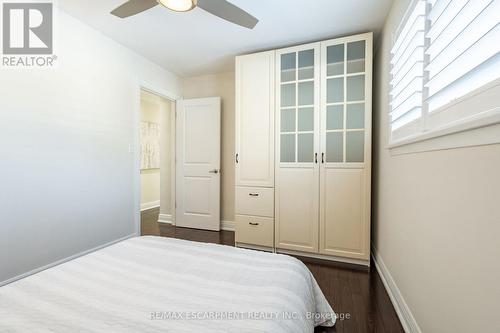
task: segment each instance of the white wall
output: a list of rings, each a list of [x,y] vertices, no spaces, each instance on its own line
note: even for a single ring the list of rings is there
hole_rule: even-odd
[[[188,78],[182,80],[183,98],[199,98],[220,96],[222,103],[222,113],[221,140],[222,144],[221,151],[221,163],[222,167],[221,186],[221,219],[224,221],[234,221],[234,214],[235,208],[234,204],[235,190],[235,167],[234,163],[235,145],[235,72],[222,73]]]
[[[149,169],[145,170],[141,170],[141,210],[145,210],[160,206],[160,169]]]
[[[139,198],[134,198],[134,188],[138,181],[138,166],[134,161],[134,153],[129,153],[129,145],[138,141],[138,125],[139,83],[147,83],[148,87],[179,94],[180,86],[175,76],[142,58],[64,13],[57,12],[56,38],[58,61],[58,68],[43,70],[1,70],[0,78],[0,281],[4,281],[64,258],[135,233],[136,229],[135,221]]]
[[[373,229],[373,244],[395,282],[422,332],[431,333],[479,332],[486,333],[500,332],[499,300],[500,296],[500,241],[500,145],[474,147],[392,156],[387,148],[388,130],[390,50],[392,33],[402,16],[409,0],[395,2],[385,27],[375,62],[374,144]]]

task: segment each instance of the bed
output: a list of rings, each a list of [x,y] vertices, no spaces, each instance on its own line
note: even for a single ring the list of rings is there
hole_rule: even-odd
[[[179,332],[249,332],[298,333],[313,332],[315,326],[334,326],[336,317],[312,275],[303,263],[293,257],[211,244],[193,242],[170,238],[148,236],[129,239],[15,282],[0,288],[0,332]]]

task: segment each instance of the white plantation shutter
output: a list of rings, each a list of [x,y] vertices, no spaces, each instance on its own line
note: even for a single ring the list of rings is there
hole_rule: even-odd
[[[500,0],[414,0],[404,17],[397,34],[391,52],[391,75],[390,110],[391,140],[393,141],[444,128],[461,121],[469,121],[473,115],[490,116],[496,111],[500,117],[500,11]]]
[[[391,127],[393,131],[421,117],[422,113],[423,76],[424,64],[425,28],[426,0],[420,0],[415,3],[413,8],[407,13],[405,22],[402,26],[391,51],[391,88],[390,117]]]
[[[428,73],[428,81],[425,85],[428,90],[427,98],[429,113],[434,111],[454,100],[500,77],[500,25],[500,0],[437,0],[429,13],[430,28],[426,35],[430,44],[426,51],[428,58],[428,63],[425,69]]]

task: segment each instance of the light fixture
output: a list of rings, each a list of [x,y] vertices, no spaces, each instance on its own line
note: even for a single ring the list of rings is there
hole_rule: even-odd
[[[165,7],[171,10],[179,12],[184,12],[192,10],[197,4],[197,0],[158,0],[159,3]]]

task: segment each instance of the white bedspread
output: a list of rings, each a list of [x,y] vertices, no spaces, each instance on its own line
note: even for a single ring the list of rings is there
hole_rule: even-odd
[[[0,332],[176,332],[231,332],[240,333],[249,332],[298,333],[313,332],[316,325],[333,326],[335,315],[312,275],[303,263],[293,257],[241,249],[224,246],[157,237],[139,237],[124,241],[10,284],[0,288]]]

